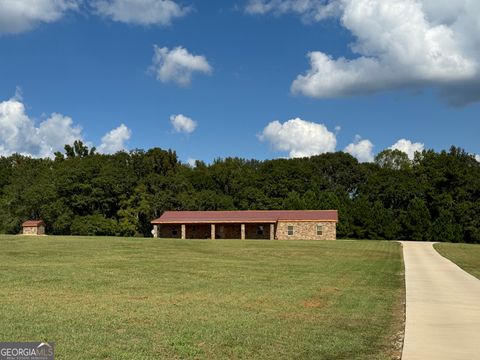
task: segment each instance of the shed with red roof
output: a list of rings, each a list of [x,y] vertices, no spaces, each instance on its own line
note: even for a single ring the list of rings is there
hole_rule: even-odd
[[[25,221],[22,225],[23,230],[22,233],[24,235],[44,235],[45,233],[45,223],[41,220],[27,220],[29,221]]]
[[[245,210],[243,211],[167,211],[159,218],[152,221],[153,227],[152,233],[154,237],[167,238],[196,239],[208,238],[213,239],[223,238],[232,239],[257,239],[284,240],[288,239],[295,240],[336,240],[336,225],[338,221],[338,212],[334,210]]]

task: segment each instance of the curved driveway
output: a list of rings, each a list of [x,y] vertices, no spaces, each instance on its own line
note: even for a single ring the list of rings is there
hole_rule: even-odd
[[[406,283],[406,322],[404,346],[402,360],[469,360],[480,359],[480,281],[467,273],[450,261],[440,255],[433,247],[433,243],[423,242],[402,242],[404,255]]]

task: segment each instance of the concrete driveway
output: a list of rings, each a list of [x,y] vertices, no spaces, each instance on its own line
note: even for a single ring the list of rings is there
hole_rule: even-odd
[[[469,360],[480,359],[480,281],[464,271],[456,265],[439,254],[433,247],[433,243],[423,242],[408,242],[402,242],[405,262],[406,290],[406,322],[404,346],[402,360]]]

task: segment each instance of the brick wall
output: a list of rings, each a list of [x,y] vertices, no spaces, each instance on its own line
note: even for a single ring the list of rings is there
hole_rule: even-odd
[[[308,221],[302,222],[298,221],[294,222],[282,221],[278,221],[276,229],[276,234],[275,238],[281,240],[336,240],[336,222],[318,222]],[[322,235],[317,235],[317,225],[322,225]],[[288,235],[288,226],[293,226],[293,235]]]

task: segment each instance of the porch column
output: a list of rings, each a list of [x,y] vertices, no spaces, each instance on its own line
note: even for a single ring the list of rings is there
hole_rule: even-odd
[[[215,228],[215,224],[211,224],[211,239],[214,240],[215,240],[216,236],[215,234],[216,230]]]
[[[156,225],[153,226],[153,230],[152,233],[154,238],[158,238],[159,232],[159,225],[154,224]]]
[[[241,224],[241,239],[244,240],[245,240],[245,224]]]
[[[181,224],[181,239],[185,240],[186,238],[186,224]]]
[[[275,238],[275,224],[270,224],[270,240],[274,240]]]

